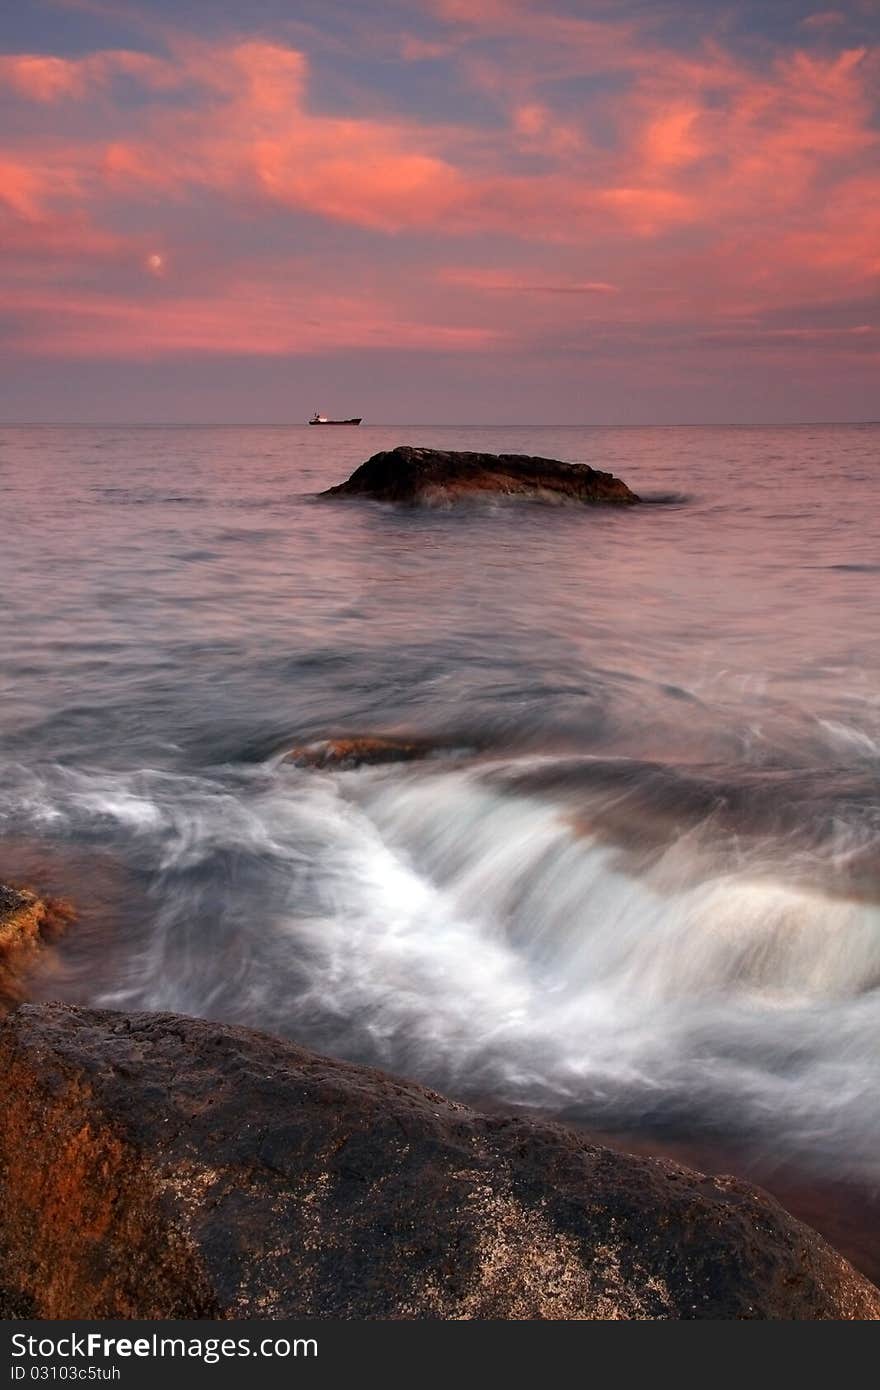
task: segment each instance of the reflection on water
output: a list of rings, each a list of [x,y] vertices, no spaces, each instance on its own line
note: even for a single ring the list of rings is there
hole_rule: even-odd
[[[302,429],[2,430],[0,485],[16,534],[5,546],[1,872],[34,877],[80,901],[83,918],[31,991],[116,1006],[177,1009],[248,1023],[483,1099],[541,1107],[600,1129],[722,1142],[810,1172],[875,1183],[880,1175],[880,1099],[875,1047],[880,1017],[880,609],[877,596],[879,427],[781,429],[331,432]],[[371,452],[401,442],[528,451],[608,467],[660,505],[620,513],[522,505],[427,513],[313,500]],[[303,769],[282,760],[284,748],[315,737],[395,730],[437,738],[452,751],[429,761],[343,771]]]

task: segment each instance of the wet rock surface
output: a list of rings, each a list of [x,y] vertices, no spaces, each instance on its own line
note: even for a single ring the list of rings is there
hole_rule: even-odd
[[[382,501],[415,504],[443,505],[466,499],[490,496],[519,498],[552,502],[577,502],[587,504],[633,505],[640,500],[619,478],[589,466],[524,455],[457,452],[402,446],[376,454],[359,467],[347,481],[322,493],[322,497],[362,497]]]
[[[390,763],[412,763],[427,759],[473,755],[476,749],[461,742],[454,744],[436,739],[390,734],[356,734],[341,738],[322,738],[308,744],[296,744],[284,757],[284,762],[320,771],[352,771],[360,767],[380,767]]]
[[[0,1013],[22,998],[22,976],[38,955],[65,927],[74,916],[69,905],[57,900],[45,901],[31,890],[0,883]]]
[[[285,760],[304,768],[319,770],[353,770],[359,767],[420,760],[440,755],[448,750],[424,738],[374,735],[357,735],[331,738],[294,746],[285,756]]]
[[[560,1126],[509,1116],[488,1116],[377,1071],[331,1060],[261,1034],[172,1015],[122,1014],[55,1005],[23,1005],[0,1023],[0,1064],[5,1101],[0,1118],[0,1315],[51,1317],[240,1317],[638,1319],[716,1318],[857,1319],[880,1317],[880,1294],[820,1238],[760,1190],[731,1178],[710,1178],[671,1162],[613,1153]]]

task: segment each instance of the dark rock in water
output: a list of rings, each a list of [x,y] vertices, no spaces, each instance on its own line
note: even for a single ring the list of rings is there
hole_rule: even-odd
[[[0,1141],[0,1314],[22,1310],[43,1318],[140,1317],[479,1319],[867,1319],[880,1317],[880,1294],[821,1239],[759,1190],[731,1178],[708,1178],[670,1162],[634,1157],[600,1148],[560,1126],[511,1117],[489,1117],[376,1071],[335,1061],[245,1030],[168,1015],[128,1015],[50,1005],[21,1007],[0,1024],[0,1070],[5,1086]]]
[[[427,739],[371,735],[333,738],[296,746],[287,753],[284,760],[305,768],[324,770],[351,770],[361,767],[425,759],[446,752],[454,751]]]
[[[357,469],[347,481],[320,494],[324,497],[364,497],[382,501],[441,505],[462,499],[492,495],[556,502],[571,501],[592,504],[632,505],[640,500],[620,479],[587,466],[522,455],[455,452],[403,446],[376,454]]]
[[[39,953],[71,920],[73,913],[69,905],[57,900],[44,901],[28,889],[14,887],[0,883],[0,1013],[21,998],[21,977]]]

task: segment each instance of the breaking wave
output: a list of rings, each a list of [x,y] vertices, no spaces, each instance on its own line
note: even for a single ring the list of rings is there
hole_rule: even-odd
[[[52,970],[34,989],[107,1006],[181,1011],[249,1024],[334,1053],[372,1062],[460,1094],[544,1108],[603,1128],[689,1125],[691,1133],[745,1135],[779,1155],[871,1180],[880,1172],[880,1089],[875,1055],[880,1011],[880,887],[875,765],[844,773],[673,766],[618,758],[517,757],[326,772],[307,771],[278,760],[203,774],[8,769],[3,805],[15,829],[53,845],[97,849],[117,875],[91,913],[107,918],[100,930],[71,933]]]

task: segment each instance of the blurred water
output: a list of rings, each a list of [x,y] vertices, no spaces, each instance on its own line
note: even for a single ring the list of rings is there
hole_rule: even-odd
[[[0,487],[8,526],[3,548],[0,871],[70,895],[82,918],[31,986],[34,996],[193,1012],[273,1030],[340,1055],[368,1060],[462,1094],[537,1107],[608,1130],[706,1136],[868,1185],[880,1180],[880,598],[880,426],[629,430],[30,428],[0,430]],[[609,468],[657,505],[624,511],[490,504],[430,512],[313,500],[371,453],[401,443],[537,453]],[[426,762],[333,773],[294,767],[280,756],[292,744],[329,735],[399,730],[436,737],[460,750]]]

